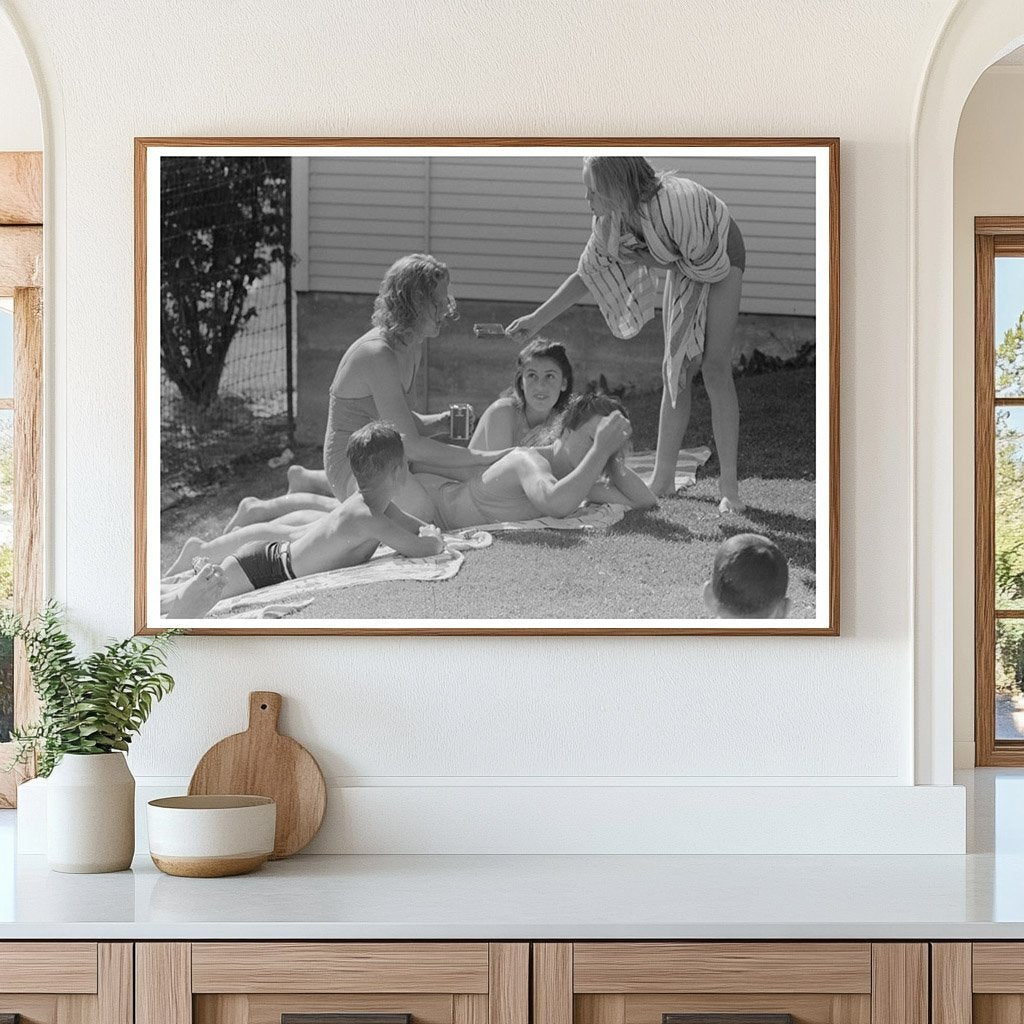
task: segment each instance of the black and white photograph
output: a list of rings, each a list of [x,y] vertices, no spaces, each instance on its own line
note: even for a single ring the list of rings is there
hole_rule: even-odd
[[[178,626],[200,633],[836,634],[838,630],[838,140],[361,140],[357,141],[140,139],[136,140],[137,626],[144,632]]]

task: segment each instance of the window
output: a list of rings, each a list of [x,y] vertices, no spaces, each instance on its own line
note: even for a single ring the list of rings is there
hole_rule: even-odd
[[[978,765],[1024,765],[1024,218],[976,218],[976,598],[976,761]]]

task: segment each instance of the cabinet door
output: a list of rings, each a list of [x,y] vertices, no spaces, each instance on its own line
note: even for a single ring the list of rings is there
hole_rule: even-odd
[[[738,942],[611,942],[603,943],[537,943],[534,948],[534,1024],[928,1024],[928,962],[925,944]]]
[[[405,942],[401,943],[217,942],[209,943],[139,943],[136,950],[137,1024],[528,1024],[529,953],[525,943]]]
[[[1010,1024],[1024,1020],[1024,942],[976,942],[972,944],[934,944],[932,960],[943,965],[942,971],[934,971],[936,983],[935,1024]]]
[[[129,943],[51,942],[0,942],[0,1019],[13,1024],[132,1024],[132,947]]]

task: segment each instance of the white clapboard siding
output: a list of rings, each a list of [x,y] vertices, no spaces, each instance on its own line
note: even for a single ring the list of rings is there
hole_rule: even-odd
[[[574,270],[590,232],[590,217],[581,180],[580,161],[574,157],[344,157],[315,157],[310,160],[308,210],[309,288],[322,291],[375,293],[384,270],[403,253],[429,251],[450,265],[455,295],[460,298],[540,303]],[[674,170],[698,181],[722,198],[744,233],[747,249],[742,308],[744,312],[814,316],[815,310],[815,171],[813,157],[695,157],[651,160],[660,169]]]

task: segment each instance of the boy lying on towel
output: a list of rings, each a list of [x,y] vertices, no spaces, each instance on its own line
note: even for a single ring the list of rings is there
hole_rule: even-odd
[[[218,601],[291,579],[365,563],[383,543],[409,558],[440,554],[445,548],[439,529],[403,512],[392,500],[408,474],[402,438],[393,426],[376,420],[356,431],[348,441],[347,455],[359,489],[331,511],[301,523],[275,522],[251,525],[205,543],[193,537],[187,544],[176,564],[201,559],[194,578],[177,585],[165,585],[161,598],[161,614],[168,618],[196,618],[205,616]],[[214,558],[221,564],[209,565]]]

